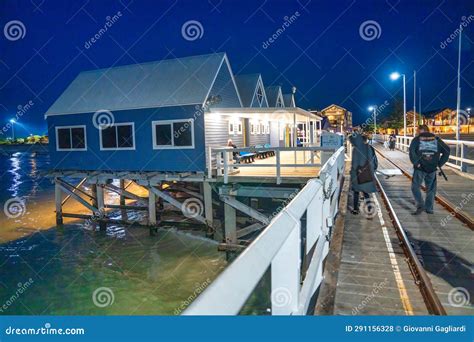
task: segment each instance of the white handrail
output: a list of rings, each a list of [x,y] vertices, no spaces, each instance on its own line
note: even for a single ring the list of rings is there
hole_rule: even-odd
[[[215,154],[216,166],[216,176],[223,176],[224,184],[228,183],[230,173],[237,168],[262,168],[275,167],[276,171],[277,184],[281,184],[281,168],[284,167],[304,168],[309,167],[319,167],[323,165],[325,161],[323,157],[320,163],[315,163],[313,154],[318,151],[321,152],[335,152],[334,148],[321,147],[317,146],[304,146],[300,147],[267,147],[258,148],[254,147],[240,148],[225,147],[217,148],[210,148],[209,153],[209,164],[212,168],[212,155]],[[241,163],[235,164],[233,158],[232,159],[233,153],[244,152],[254,153],[264,151],[271,151],[275,152],[275,163],[260,163],[250,164]],[[303,162],[299,163],[281,164],[281,152],[298,152],[300,151],[311,151],[311,157],[307,160],[303,157]],[[212,179],[212,172],[208,172],[208,177]]]
[[[449,146],[456,145],[456,154],[459,150],[459,155],[450,155],[449,160],[456,162],[454,163],[448,162],[447,165],[465,172],[467,171],[467,165],[474,165],[474,159],[464,157],[467,155],[466,151],[468,147],[474,148],[474,141],[456,140],[442,139]],[[414,137],[402,136],[396,136],[396,148],[404,152],[408,152],[410,144]],[[377,134],[374,138],[379,141],[383,142],[388,140],[389,135],[385,135]]]
[[[271,314],[276,315],[303,315],[307,313],[310,301],[322,281],[322,266],[329,249],[330,233],[335,211],[333,209],[338,200],[340,188],[339,183],[344,171],[344,149],[342,146],[328,161],[323,167],[319,179],[311,179],[285,208],[274,217],[268,226],[201,294],[182,314],[187,315],[234,315],[238,314],[269,267],[271,267]],[[302,217],[306,212],[306,251],[314,250],[307,271],[301,272],[301,248],[304,240],[302,236]],[[301,283],[302,273],[306,276]]]

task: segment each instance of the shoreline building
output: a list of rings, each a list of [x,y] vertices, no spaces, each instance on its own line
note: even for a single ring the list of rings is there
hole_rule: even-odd
[[[324,117],[326,117],[330,126],[329,129],[335,132],[344,132],[352,130],[352,112],[348,111],[346,108],[339,106],[335,104],[330,105],[318,112]]]
[[[437,134],[456,134],[457,116],[456,110],[448,107],[443,108],[434,110],[424,113],[424,121],[429,127],[431,131]],[[460,113],[460,133],[465,134],[471,133],[472,129],[471,125],[474,125],[474,117],[471,116],[469,112],[462,110]]]

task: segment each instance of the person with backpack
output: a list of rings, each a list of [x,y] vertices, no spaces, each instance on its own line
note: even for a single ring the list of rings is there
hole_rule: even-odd
[[[351,188],[353,192],[353,204],[352,215],[359,215],[359,198],[360,192],[362,192],[366,202],[370,197],[369,193],[375,193],[377,190],[375,184],[375,178],[374,174],[378,166],[378,163],[374,148],[368,144],[368,136],[357,132],[348,137],[353,147],[352,154],[351,168],[350,172],[351,176]]]
[[[391,133],[389,137],[389,149],[392,151],[396,150],[395,149],[396,141],[396,137],[395,133]]]
[[[429,132],[428,125],[420,125],[418,128],[418,135],[412,141],[409,147],[409,156],[414,169],[411,188],[416,204],[416,211],[411,214],[418,215],[425,211],[429,214],[433,214],[433,208],[437,185],[436,174],[437,168],[440,168],[449,160],[450,150],[447,144],[443,142],[440,138]],[[423,181],[427,191],[425,200],[424,201],[420,190]]]

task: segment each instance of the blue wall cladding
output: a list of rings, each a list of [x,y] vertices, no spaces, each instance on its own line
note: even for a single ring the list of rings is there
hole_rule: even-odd
[[[131,171],[196,172],[205,172],[204,123],[204,117],[200,105],[189,105],[183,106],[113,111],[114,123],[134,122],[135,150],[124,150],[100,151],[100,131],[93,123],[93,113],[61,115],[52,115],[47,117],[52,170],[56,170],[119,171]],[[153,149],[152,121],[163,120],[173,120],[176,119],[194,119],[194,149]],[[87,151],[57,151],[55,126],[71,126],[74,125],[86,125]]]

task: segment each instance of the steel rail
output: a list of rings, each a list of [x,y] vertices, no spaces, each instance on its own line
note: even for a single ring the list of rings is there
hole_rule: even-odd
[[[436,193],[435,197],[436,201],[440,204],[457,218],[462,222],[468,226],[472,230],[474,230],[474,222],[466,215],[460,211],[455,209],[457,208],[449,201],[442,196]],[[405,176],[412,180],[412,176],[407,170],[402,167],[398,165],[393,161],[384,155],[376,148],[374,148],[378,154],[388,161],[401,171]],[[422,184],[422,189],[426,192],[426,187]]]
[[[407,257],[407,261],[411,271],[419,288],[428,310],[431,314],[438,315],[448,315],[442,305],[440,300],[435,291],[429,278],[419,260],[402,225],[401,224],[391,203],[377,176],[375,176],[376,183],[392,221],[394,226],[402,248]]]

